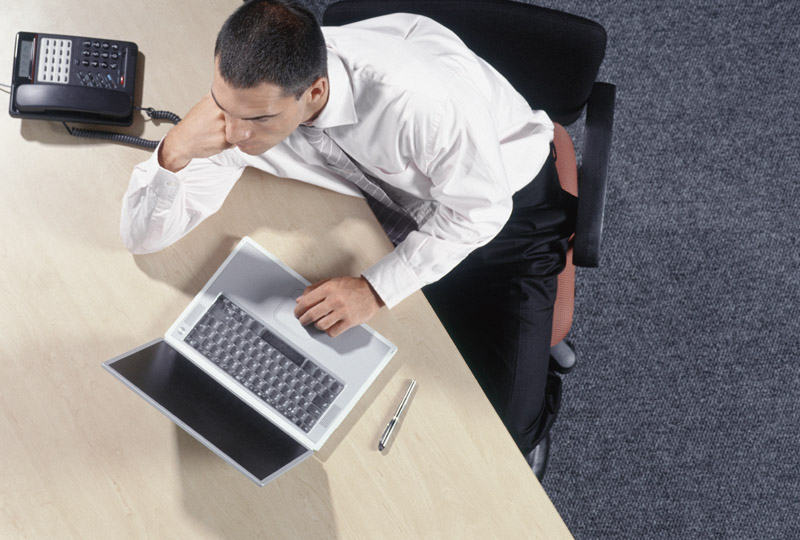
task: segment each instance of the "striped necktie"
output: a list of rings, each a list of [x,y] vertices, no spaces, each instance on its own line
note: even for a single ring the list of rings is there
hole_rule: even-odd
[[[322,156],[330,167],[346,179],[351,182],[361,191],[370,207],[387,235],[394,245],[398,244],[412,231],[418,229],[418,224],[404,208],[392,200],[383,189],[374,180],[367,176],[333,140],[322,129],[309,126],[301,125],[300,128],[306,139]]]

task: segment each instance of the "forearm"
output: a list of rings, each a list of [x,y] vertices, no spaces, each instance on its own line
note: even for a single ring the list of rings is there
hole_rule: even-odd
[[[173,146],[169,133],[161,143],[156,153],[159,166],[168,171],[176,173],[186,167],[192,159],[181,156],[174,145]]]
[[[462,219],[455,219],[450,216],[451,212],[441,208],[417,231],[412,233],[392,251],[361,273],[383,302],[391,308],[424,286],[437,281],[449,272],[473,251],[489,242],[500,231],[510,215],[512,203],[509,199],[495,204],[484,212],[480,221],[474,222]]]
[[[136,166],[132,174],[128,189],[123,198],[120,226],[120,232],[124,243],[131,252],[139,254],[158,251],[177,241],[197,226],[203,220],[218,210],[227,195],[241,174],[244,165],[228,163],[223,158],[195,160],[175,174],[159,165],[160,146],[149,160]]]

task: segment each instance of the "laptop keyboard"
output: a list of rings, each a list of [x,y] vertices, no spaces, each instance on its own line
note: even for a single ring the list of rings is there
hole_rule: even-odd
[[[225,296],[221,294],[212,306],[190,332],[184,341],[219,367],[305,432],[309,432],[343,388],[343,384],[322,368],[273,334],[262,324]]]

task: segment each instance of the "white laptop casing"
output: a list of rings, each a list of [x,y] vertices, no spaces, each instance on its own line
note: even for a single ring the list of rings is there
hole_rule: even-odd
[[[231,254],[168,330],[164,340],[261,414],[268,418],[303,445],[317,451],[345,417],[396,352],[395,346],[367,325],[356,327],[333,339],[314,327],[303,327],[293,314],[295,302],[309,282],[248,237],[244,237]],[[344,383],[344,388],[321,418],[308,433],[304,432],[183,341],[189,331],[213,303],[219,294],[224,294],[258,319],[277,335]]]

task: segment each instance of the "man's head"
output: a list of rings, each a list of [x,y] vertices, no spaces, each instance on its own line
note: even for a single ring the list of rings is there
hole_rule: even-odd
[[[235,88],[250,88],[266,83],[277,85],[288,95],[293,95],[299,99],[304,91],[317,79],[327,74],[327,53],[323,34],[312,13],[289,0],[251,0],[238,8],[224,24],[216,39],[215,52],[220,74],[226,83]]]
[[[224,24],[217,38],[215,49],[215,75],[211,91],[216,102],[225,115],[227,140],[249,154],[260,154],[282,141],[301,123],[308,120],[320,111],[327,98],[327,53],[324,38],[313,14],[289,0],[251,0],[237,9]]]

